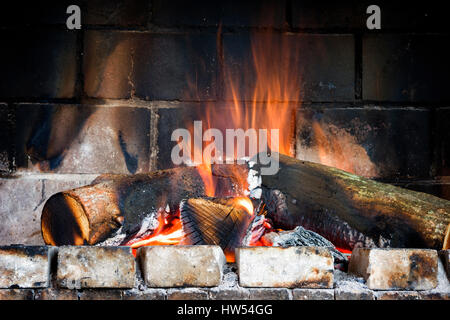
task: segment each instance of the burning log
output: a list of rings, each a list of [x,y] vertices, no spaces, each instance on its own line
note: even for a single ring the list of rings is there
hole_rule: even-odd
[[[449,248],[450,202],[427,194],[408,190],[357,176],[341,170],[280,155],[280,169],[277,174],[262,176],[263,200],[266,206],[267,215],[273,222],[275,227],[290,230],[300,225],[321,235],[338,247],[351,250],[356,246]],[[241,228],[233,229],[225,213],[237,214],[236,208],[222,200],[200,199],[208,195],[201,175],[196,167],[181,167],[173,169],[153,172],[149,174],[127,175],[102,175],[89,186],[55,194],[45,204],[41,219],[42,234],[45,242],[52,245],[80,244],[95,244],[106,239],[119,229],[125,234],[130,235],[140,230],[143,220],[154,212],[169,205],[169,212],[176,212],[182,199],[190,199],[183,203],[185,218],[195,222],[196,230],[191,239],[195,243],[199,240],[232,248],[231,240],[221,236],[222,232],[241,233]],[[250,170],[244,165],[213,165],[212,170],[212,183],[216,197],[240,196],[244,194],[244,183],[251,171],[257,170],[257,165]],[[209,206],[219,216],[209,215],[210,222],[206,217]],[[223,221],[226,228],[214,224]],[[241,225],[248,225],[245,219]]]
[[[228,260],[233,260],[228,257],[234,256],[234,249],[241,245],[241,243],[246,234],[248,227],[253,219],[253,206],[249,198],[239,197],[237,198],[193,198],[183,201],[180,206],[180,214],[183,225],[183,229],[185,236],[181,244],[203,244],[218,245],[223,248]]]
[[[320,234],[339,247],[352,250],[355,246],[402,247],[449,248],[450,201],[423,193],[409,190],[357,176],[338,169],[315,163],[295,159],[280,154],[280,169],[276,175],[262,176],[263,197],[269,208],[269,216],[279,228],[292,229],[299,225]]]
[[[138,230],[144,218],[161,207],[177,208],[182,199],[206,196],[203,180],[195,167],[180,167],[172,169],[152,172],[148,174],[126,175],[101,175],[91,185],[55,194],[48,200],[44,206],[41,218],[41,229],[43,238],[46,244],[53,245],[72,245],[95,244],[106,239],[115,231],[122,227],[124,233],[130,234]],[[234,180],[234,176],[247,176],[246,166],[232,165],[218,165],[212,167],[212,172],[215,188],[225,196],[231,196],[243,193],[241,182]]]

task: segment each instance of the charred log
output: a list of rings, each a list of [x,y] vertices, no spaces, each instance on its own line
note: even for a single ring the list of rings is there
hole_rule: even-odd
[[[104,240],[121,227],[124,233],[129,234],[138,231],[144,218],[161,207],[177,208],[182,199],[205,196],[204,183],[195,167],[181,167],[172,169],[152,172],[148,174],[126,175],[101,175],[91,185],[55,194],[48,200],[44,206],[41,218],[41,227],[43,239],[47,245],[80,245],[87,244],[92,245]],[[213,167],[213,176],[216,187],[225,196],[241,195],[243,186],[233,178],[230,170],[237,171],[246,176],[246,167],[237,165],[218,165]]]
[[[357,176],[338,169],[319,164],[299,160],[280,154],[280,168],[277,174],[262,176],[263,195],[264,201],[270,206],[269,216],[279,228],[292,229],[299,225],[320,234],[339,247],[352,250],[355,246],[404,247],[423,247],[440,249],[448,246],[448,238],[450,219],[450,201],[423,193],[409,190]]]

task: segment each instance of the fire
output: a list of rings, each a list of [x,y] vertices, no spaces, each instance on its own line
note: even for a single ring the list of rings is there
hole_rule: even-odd
[[[299,60],[299,50],[295,36],[286,34],[282,35],[268,32],[253,35],[251,41],[250,60],[233,63],[232,54],[225,49],[221,58],[225,89],[225,106],[219,106],[214,103],[206,104],[196,120],[201,120],[203,124],[202,130],[219,129],[225,137],[226,129],[241,129],[245,132],[250,129],[266,129],[269,133],[271,129],[279,129],[278,152],[285,155],[294,156],[295,126],[303,124],[300,120],[297,124],[296,111],[300,107],[301,93],[300,66],[306,62]],[[219,159],[225,162],[224,154],[219,153],[218,141],[211,139],[198,144],[186,140],[181,148],[189,149],[189,156],[203,181],[205,196],[220,197],[225,194],[217,194],[216,182],[213,174],[212,165]],[[354,163],[348,163],[349,154],[356,149],[341,148],[341,141],[326,133],[319,124],[314,123],[313,128],[317,149],[312,159],[306,159],[334,166],[352,172],[359,170]],[[174,245],[179,244],[183,237],[182,224],[179,211],[175,214],[168,217],[161,213],[158,219],[160,224],[153,233],[144,239],[132,240],[125,244],[132,246],[133,250],[141,246],[169,244]],[[271,246],[272,244],[264,240],[264,234],[275,230],[269,221],[264,217],[252,236],[251,246]],[[252,200],[239,193],[233,201],[235,206],[243,208],[245,212],[251,216],[255,215]],[[248,187],[247,177],[236,169],[231,178],[244,190]],[[189,81],[189,91],[186,96],[192,99],[196,94],[196,81]],[[248,157],[254,156],[255,147],[246,142],[245,153]],[[186,126],[194,140],[199,138],[195,134],[191,121]],[[234,261],[234,252],[225,252],[227,261]],[[267,140],[268,149],[275,149],[270,135]],[[221,43],[222,32],[220,28],[217,36],[218,48]],[[233,160],[238,159],[238,153],[235,147]],[[205,145],[213,153],[204,153]],[[301,150],[297,150],[297,155],[303,157]],[[374,174],[370,169],[365,176]],[[364,154],[364,149],[359,146],[359,150]],[[347,135],[350,140],[353,136]]]
[[[145,237],[141,238],[134,238],[123,245],[127,246],[131,246],[134,255],[136,256],[136,249],[142,246],[165,245],[176,245],[180,243],[184,236],[180,214],[179,209],[176,214],[168,214],[160,209],[158,219],[158,225],[156,229],[149,235]]]
[[[233,199],[234,201],[234,206],[237,207],[241,207],[245,209],[247,213],[251,216],[254,215],[254,209],[253,204],[249,198],[247,197],[238,197]]]

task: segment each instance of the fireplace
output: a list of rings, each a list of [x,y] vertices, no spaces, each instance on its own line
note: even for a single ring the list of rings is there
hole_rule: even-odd
[[[368,2],[337,4],[303,1],[230,1],[186,3],[182,1],[123,0],[66,2],[14,9],[1,22],[0,32],[9,46],[1,51],[0,65],[5,74],[0,87],[0,218],[0,299],[64,300],[127,299],[251,299],[304,300],[449,299],[450,195],[448,128],[450,122],[446,81],[448,28],[438,5],[403,8],[387,3],[380,4],[383,19],[380,31],[366,28]],[[75,5],[81,12],[81,29],[68,29],[68,5]]]

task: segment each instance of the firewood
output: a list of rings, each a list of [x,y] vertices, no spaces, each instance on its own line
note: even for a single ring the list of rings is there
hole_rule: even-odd
[[[157,171],[147,174],[125,175],[101,175],[90,185],[58,193],[49,198],[43,208],[41,219],[41,229],[43,238],[46,244],[53,245],[72,245],[95,244],[108,238],[115,231],[122,227],[124,233],[129,234],[135,231],[141,224],[144,218],[148,213],[161,207],[177,208],[182,199],[206,196],[203,181],[195,167],[180,167],[172,169]],[[244,192],[240,188],[239,182],[234,180],[229,170],[234,170],[245,176],[247,175],[246,166],[240,165],[218,165],[213,168],[213,175],[216,189],[226,196],[238,195]]]
[[[299,225],[322,235],[338,247],[352,250],[355,246],[402,247],[431,248],[439,249],[449,246],[450,201],[427,194],[410,190],[365,178],[334,168],[319,164],[299,160],[280,154],[280,168],[277,174],[262,176],[262,185],[265,190],[264,195],[269,206],[272,210],[269,216],[278,228],[292,229]],[[280,190],[285,199],[273,198],[274,190]]]
[[[241,245],[242,241],[246,234],[249,225],[255,216],[246,212],[243,207],[237,206],[234,198],[229,198],[225,199],[219,198],[192,198],[184,201],[180,204],[180,216],[183,223],[183,229],[185,236],[181,244],[201,244],[218,245],[222,247],[229,261],[234,254],[234,250]]]

